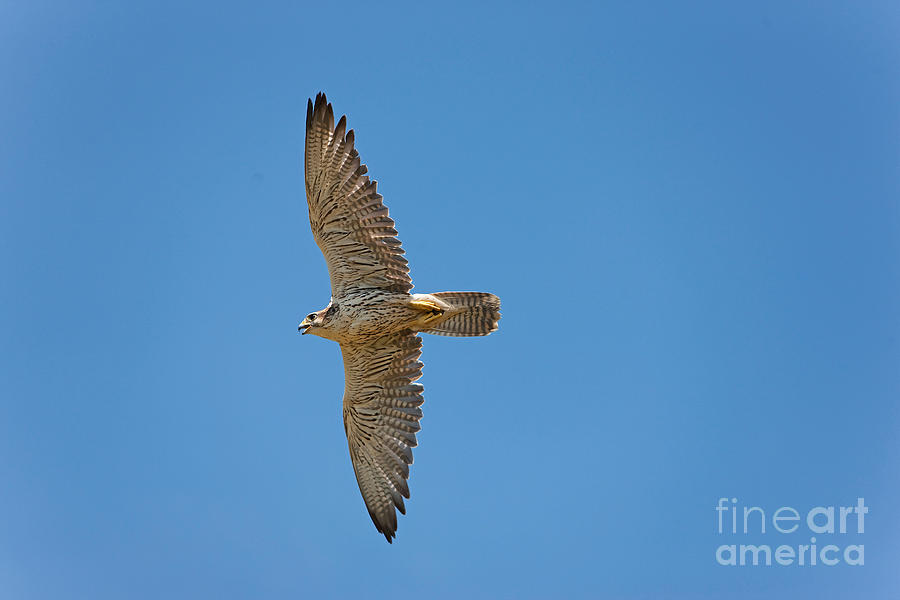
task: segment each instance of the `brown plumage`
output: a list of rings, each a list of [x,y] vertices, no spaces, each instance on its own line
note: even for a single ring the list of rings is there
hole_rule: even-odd
[[[332,299],[327,307],[307,316],[298,329],[340,343],[345,369],[343,417],[351,459],[362,496],[376,528],[391,542],[397,528],[396,509],[405,514],[404,498],[409,498],[408,477],[420,421],[423,385],[415,383],[422,373],[420,332],[451,336],[484,336],[496,330],[500,315],[500,300],[492,294],[476,292],[442,292],[431,294],[409,294],[412,287],[408,265],[393,222],[354,146],[354,131],[346,131],[345,116],[335,125],[332,107],[321,93],[308,102],[305,153],[305,177],[310,223],[314,238],[325,257],[331,279]]]

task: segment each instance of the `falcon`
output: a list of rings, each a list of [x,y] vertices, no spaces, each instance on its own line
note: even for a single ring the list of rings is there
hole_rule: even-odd
[[[330,276],[331,301],[325,308],[309,314],[299,325],[299,331],[339,342],[343,358],[345,377],[343,420],[352,464],[361,493],[375,527],[391,543],[397,532],[397,511],[405,515],[404,499],[411,497],[407,482],[422,415],[423,386],[416,382],[422,375],[420,332],[446,336],[485,336],[497,329],[500,316],[500,300],[495,294],[476,292],[445,292],[414,294],[407,261],[391,217],[354,146],[354,131],[347,130],[345,115],[335,124],[332,106],[321,92],[314,102],[308,100],[305,149],[305,184],[312,235],[325,257]]]

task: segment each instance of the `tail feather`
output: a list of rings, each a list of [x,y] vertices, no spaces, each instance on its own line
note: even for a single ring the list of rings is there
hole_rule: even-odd
[[[425,333],[447,336],[483,336],[489,334],[497,329],[500,316],[500,299],[493,294],[477,292],[438,292],[431,295],[452,307],[447,312],[448,316],[435,327],[425,330]]]

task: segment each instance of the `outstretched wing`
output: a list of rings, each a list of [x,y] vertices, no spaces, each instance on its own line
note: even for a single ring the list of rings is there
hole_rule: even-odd
[[[349,287],[372,287],[407,293],[413,286],[394,223],[376,190],[376,181],[370,181],[354,147],[354,135],[352,130],[346,132],[346,117],[342,116],[335,127],[333,109],[323,93],[316,96],[315,104],[308,102],[305,153],[305,181],[311,227],[315,240],[325,257],[330,275],[333,297],[342,296]]]
[[[345,373],[345,391],[343,403],[343,418],[351,458],[359,487],[371,517],[377,529],[391,542],[397,528],[396,508],[405,515],[404,497],[409,498],[407,481],[413,458],[411,448],[417,445],[416,434],[420,427],[423,385],[414,382],[422,375],[421,351],[422,339],[408,331],[385,336],[367,345],[341,344]]]

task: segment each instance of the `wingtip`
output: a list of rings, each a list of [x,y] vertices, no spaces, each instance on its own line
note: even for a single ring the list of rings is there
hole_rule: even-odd
[[[335,128],[335,139],[341,140],[345,139],[346,131],[346,117],[344,114],[339,120]]]
[[[328,128],[333,130],[337,139],[342,139],[352,147],[355,142],[355,134],[352,129],[347,130],[347,124],[346,115],[341,116],[335,127],[335,123],[334,112],[332,104],[328,101],[325,92],[318,92],[315,97],[315,101],[308,99],[307,112],[307,129],[314,122],[324,122]]]
[[[328,101],[325,92],[317,92],[314,103],[310,98],[308,102],[308,119],[313,120],[320,120],[328,117],[333,114],[331,105]]]
[[[333,108],[331,103],[326,103],[324,113],[324,120],[327,128],[333,130],[334,126],[334,115]]]
[[[384,527],[380,526],[376,521],[376,527],[377,531],[383,535],[388,542],[388,543],[392,544],[393,540],[396,536],[396,524],[392,529],[390,526]],[[373,519],[374,522],[374,516]]]

